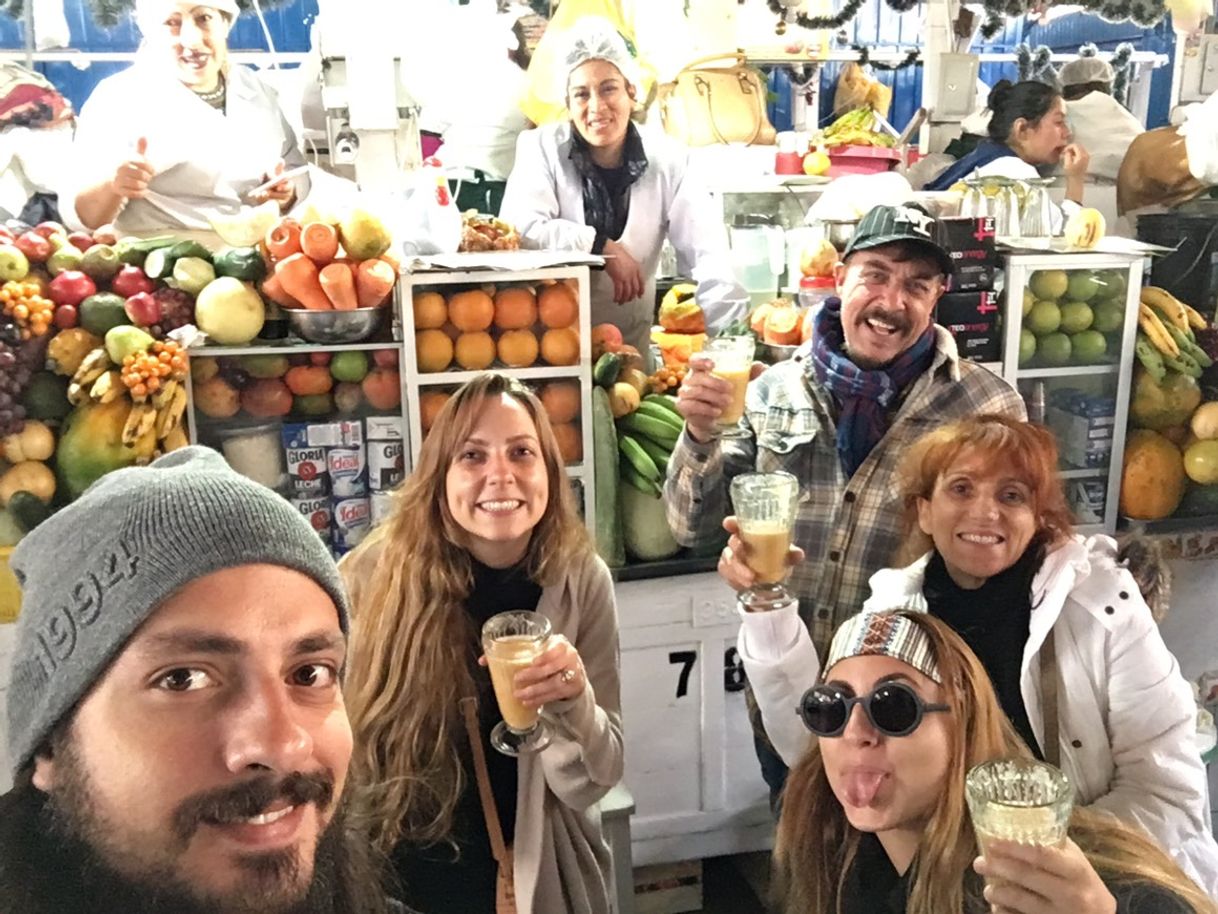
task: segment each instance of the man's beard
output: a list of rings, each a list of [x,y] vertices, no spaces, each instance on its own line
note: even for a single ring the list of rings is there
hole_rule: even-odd
[[[67,740],[56,749],[56,787],[44,804],[43,817],[48,839],[54,843],[62,861],[61,878],[70,879],[75,874],[80,896],[97,899],[103,909],[143,914],[305,914],[336,910],[334,898],[346,857],[344,818],[340,809],[319,838],[311,880],[302,876],[298,849],[243,855],[232,864],[239,871],[231,890],[221,895],[192,886],[175,865],[196,831],[205,824],[230,822],[259,814],[280,797],[295,805],[313,803],[321,813],[333,804],[333,778],[329,774],[293,775],[286,778],[264,777],[189,799],[174,813],[172,834],[154,848],[132,847],[131,832],[97,812],[84,766]]]

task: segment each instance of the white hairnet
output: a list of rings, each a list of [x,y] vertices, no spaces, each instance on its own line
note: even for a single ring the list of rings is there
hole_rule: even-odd
[[[1060,83],[1063,87],[1094,82],[1106,83],[1111,85],[1114,81],[1114,70],[1108,62],[1097,57],[1079,57],[1065,64],[1061,69],[1059,76]]]
[[[557,97],[565,100],[571,73],[582,64],[592,60],[603,60],[615,66],[621,73],[626,82],[637,90],[640,84],[640,76],[636,59],[626,41],[617,29],[603,17],[585,16],[565,34],[565,46],[555,73],[560,82],[557,87]]]
[[[147,32],[149,28],[160,24],[174,10],[189,5],[181,0],[135,0],[134,17],[137,25],[142,32]],[[188,6],[195,7],[207,7],[229,15],[234,21],[240,13],[236,0],[196,0]]]

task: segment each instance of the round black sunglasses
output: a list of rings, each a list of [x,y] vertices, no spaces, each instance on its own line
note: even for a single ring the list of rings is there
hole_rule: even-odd
[[[812,687],[802,697],[797,712],[808,729],[820,738],[839,737],[845,730],[853,708],[857,704],[862,706],[874,728],[886,736],[901,737],[911,734],[921,723],[925,714],[950,711],[949,705],[926,703],[910,686],[898,681],[881,683],[869,695],[853,696],[838,686],[824,684]]]

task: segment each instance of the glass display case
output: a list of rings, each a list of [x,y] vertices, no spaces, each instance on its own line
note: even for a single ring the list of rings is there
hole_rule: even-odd
[[[1143,267],[1140,255],[1085,253],[1008,253],[1006,257],[1002,374],[1025,398],[1030,420],[1044,422],[1057,436],[1066,494],[1082,533],[1115,532]]]

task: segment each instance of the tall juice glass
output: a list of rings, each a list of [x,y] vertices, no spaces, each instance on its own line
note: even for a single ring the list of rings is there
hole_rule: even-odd
[[[514,679],[517,672],[530,666],[535,658],[545,650],[551,635],[550,621],[536,612],[514,611],[494,615],[482,627],[481,638],[496,697],[503,720],[491,732],[491,744],[498,751],[511,757],[538,751],[550,743],[549,727],[540,719],[539,709],[526,707],[515,696]]]
[[[737,337],[721,337],[708,340],[699,354],[712,362],[712,374],[732,384],[732,400],[717,422],[720,437],[731,438],[748,436],[738,425],[745,412],[745,396],[751,372],[755,346],[752,336]]]
[[[1059,846],[1065,841],[1074,800],[1074,791],[1065,774],[1055,767],[1046,763],[1027,759],[998,759],[978,765],[969,772],[966,779],[966,797],[975,833],[984,856],[989,843],[996,840],[1039,846]]]
[[[733,478],[730,488],[731,499],[741,538],[748,548],[744,561],[755,574],[759,588],[779,589],[788,572],[787,557],[791,544],[800,491],[799,480],[791,474],[782,472],[740,474]]]

